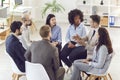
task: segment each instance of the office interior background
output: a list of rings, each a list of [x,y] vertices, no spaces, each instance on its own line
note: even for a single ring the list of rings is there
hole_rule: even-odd
[[[10,65],[10,60],[6,54],[5,53],[5,40],[10,30],[9,27],[11,23],[11,18],[14,20],[21,20],[21,16],[25,13],[27,12],[30,13],[32,19],[35,24],[35,27],[32,28],[30,36],[31,40],[38,41],[36,40],[41,40],[41,38],[39,35],[39,30],[41,26],[45,24],[46,18],[48,14],[52,13],[56,15],[57,24],[60,25],[60,26],[62,30],[62,39],[63,43],[62,45],[64,46],[66,42],[65,41],[65,37],[69,24],[70,26],[68,19],[68,12],[73,9],[79,9],[83,12],[84,16],[84,20],[83,22],[88,32],[89,32],[90,25],[89,21],[90,17],[90,15],[95,14],[97,14],[101,16],[101,21],[100,23],[101,27],[105,27],[109,32],[112,42],[112,44],[114,49],[115,55],[111,63],[110,67],[108,71],[111,75],[112,76],[112,80],[119,80],[120,78],[119,74],[120,70],[120,48],[120,36],[119,38],[120,30],[120,0],[56,0],[57,3],[61,4],[64,9],[65,10],[63,10],[59,12],[52,12],[51,9],[48,9],[46,13],[42,17],[42,12],[46,6],[45,3],[51,3],[55,0],[1,0],[0,3],[1,7],[0,5],[0,80],[12,80],[12,69]],[[66,73],[65,76],[64,80],[69,80],[71,73]],[[26,79],[24,76],[20,78],[20,80],[24,80]],[[65,67],[66,69],[66,66]]]

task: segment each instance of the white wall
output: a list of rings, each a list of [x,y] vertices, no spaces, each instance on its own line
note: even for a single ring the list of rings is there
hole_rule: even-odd
[[[42,20],[41,12],[42,8],[43,8],[45,3],[48,2],[53,1],[51,0],[24,0],[24,5],[27,6],[31,6],[32,8],[32,15],[35,20],[45,21],[46,15]],[[58,22],[68,22],[68,12],[73,9],[77,7],[76,6],[75,3],[76,5],[76,0],[58,0],[56,1],[63,5],[66,10],[64,11],[66,12],[60,13],[55,14]],[[48,14],[51,12],[46,13]]]

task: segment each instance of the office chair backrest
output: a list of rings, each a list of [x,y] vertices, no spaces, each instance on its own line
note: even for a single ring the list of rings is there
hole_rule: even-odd
[[[44,68],[42,64],[36,63],[32,63],[27,61],[25,62],[26,66],[26,74],[27,80],[50,80],[47,73]]]

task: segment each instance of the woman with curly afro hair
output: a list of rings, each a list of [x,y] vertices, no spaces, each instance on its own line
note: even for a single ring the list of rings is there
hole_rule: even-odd
[[[87,55],[87,51],[86,51],[84,46],[79,45],[74,39],[73,37],[77,35],[81,37],[85,37],[86,35],[86,30],[83,23],[82,24],[83,20],[83,14],[80,10],[76,9],[72,10],[68,13],[68,18],[70,25],[67,32],[66,37],[66,42],[67,42],[65,46],[63,48],[61,52],[61,56],[60,56],[63,62],[69,67],[71,67],[72,64],[74,60],[79,59],[85,59]]]

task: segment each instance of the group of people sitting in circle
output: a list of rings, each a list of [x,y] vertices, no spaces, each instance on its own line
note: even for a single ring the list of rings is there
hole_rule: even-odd
[[[82,71],[87,73],[88,72],[96,74],[101,74],[106,72],[108,68],[111,61],[111,57],[109,57],[113,52],[113,50],[111,40],[108,32],[106,28],[100,27],[100,16],[98,15],[91,15],[90,18],[90,29],[88,34],[87,35],[86,29],[83,23],[84,17],[82,11],[81,11],[77,9],[72,9],[68,14],[68,18],[70,25],[68,28],[66,36],[66,43],[62,48],[62,31],[60,26],[56,23],[56,19],[54,14],[49,14],[47,17],[45,25],[41,26],[39,33],[42,39],[43,40],[35,41],[31,41],[30,38],[29,28],[32,23],[31,18],[27,15],[23,16],[22,18],[22,22],[20,21],[14,21],[12,22],[10,27],[11,31],[10,35],[7,37],[6,42],[6,50],[7,52],[12,58],[21,72],[25,72],[25,62],[26,60],[33,63],[39,63],[43,65],[50,79],[51,80],[64,80],[64,76],[65,72],[64,66],[62,62],[70,68],[73,67],[72,74],[70,80],[82,80],[82,78],[80,74]]]

